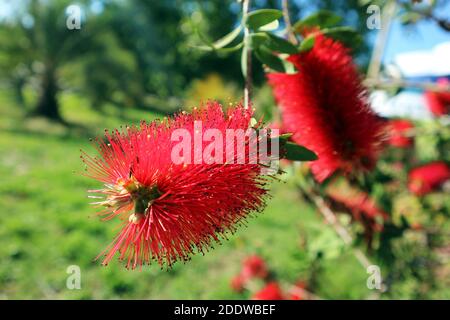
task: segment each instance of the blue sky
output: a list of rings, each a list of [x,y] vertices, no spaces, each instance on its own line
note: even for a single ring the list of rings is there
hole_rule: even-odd
[[[423,21],[417,24],[414,29],[406,28],[402,26],[398,21],[394,21],[392,27],[386,49],[384,53],[383,62],[391,62],[396,54],[405,52],[430,49],[439,43],[450,41],[450,32],[446,32],[434,23],[436,22],[428,21]],[[449,14],[447,15],[450,19],[450,0],[443,11]]]

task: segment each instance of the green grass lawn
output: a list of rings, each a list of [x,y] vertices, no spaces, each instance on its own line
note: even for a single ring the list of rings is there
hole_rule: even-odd
[[[74,125],[69,128],[40,119],[24,119],[21,111],[6,94],[2,93],[0,99],[0,298],[5,299],[35,298],[40,299],[89,299],[132,298],[153,299],[227,299],[248,298],[247,294],[239,294],[232,292],[229,286],[230,279],[238,272],[242,258],[249,254],[257,253],[263,256],[278,279],[284,284],[294,282],[298,279],[309,275],[314,255],[322,251],[320,243],[308,243],[308,236],[319,232],[323,243],[336,243],[335,234],[325,226],[312,208],[300,201],[294,191],[285,182],[274,182],[273,194],[265,211],[259,217],[250,219],[247,226],[242,228],[232,237],[203,256],[197,255],[187,264],[177,263],[172,270],[162,270],[156,265],[145,267],[143,271],[128,271],[116,261],[105,268],[93,260],[111,240],[117,230],[115,222],[100,222],[87,198],[86,190],[100,185],[78,173],[84,169],[80,160],[80,149],[92,151],[87,137],[101,133],[104,129],[145,119],[150,120],[156,116],[138,111],[125,112],[127,119],[119,117],[115,109],[107,110],[107,115],[96,112],[89,108],[86,102],[72,95],[63,95],[62,100],[64,117]],[[366,286],[366,273],[351,255],[345,252],[334,257],[332,250],[341,248],[327,248],[331,253],[320,272],[315,293],[324,298],[366,298],[370,293]],[[66,289],[67,269],[69,265],[78,265],[81,269],[81,290]]]

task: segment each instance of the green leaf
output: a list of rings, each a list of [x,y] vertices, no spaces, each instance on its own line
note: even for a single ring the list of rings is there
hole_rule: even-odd
[[[306,52],[310,50],[314,47],[315,39],[315,37],[313,36],[308,36],[308,37],[304,39],[301,43],[299,47],[299,51],[302,52]]]
[[[263,46],[262,46],[255,50],[255,54],[259,61],[261,62],[271,69],[280,72],[285,72],[284,66],[280,58],[272,54],[270,50]]]
[[[272,31],[278,29],[279,25],[279,21],[277,20],[275,20],[259,28],[260,31]]]
[[[321,31],[324,35],[329,37],[342,43],[346,46],[350,48],[353,48],[359,46],[363,40],[361,36],[357,31],[350,27],[337,27],[335,28],[328,28],[324,29]]]
[[[288,141],[282,147],[284,150],[283,158],[290,160],[297,161],[313,161],[318,159],[317,155],[312,151],[304,147]]]
[[[215,52],[220,53],[226,54],[229,53],[237,51],[243,47],[243,42],[240,42],[240,43],[234,46],[230,47],[223,48],[214,50]]]
[[[326,10],[321,10],[313,14],[294,24],[294,31],[301,33],[305,27],[315,27],[326,28],[335,26],[342,21],[342,17],[341,17],[330,11]]]
[[[243,46],[243,42],[240,42],[240,43],[234,46],[225,48],[215,49],[210,46],[193,46],[195,49],[212,52],[213,51],[217,53],[227,54],[228,53],[234,52],[242,48]]]
[[[283,64],[285,72],[284,70],[284,72],[288,74],[293,74],[297,72],[295,67],[294,64],[287,60],[285,59],[288,57],[283,57],[283,55],[280,55],[280,59]],[[284,55],[286,55],[285,53]]]
[[[201,50],[208,51],[217,51],[220,49],[222,49],[229,44],[234,40],[235,40],[242,30],[242,26],[240,25],[231,32],[218,40],[212,43],[210,43],[200,34],[199,33],[200,39],[206,44],[202,46],[194,46],[197,48]],[[232,49],[237,47],[240,45],[237,45],[231,48]]]
[[[253,33],[249,35],[250,41],[250,45],[252,49],[256,49],[260,47],[263,44],[267,42],[268,42],[269,38],[268,34],[263,32],[258,32],[260,33]]]
[[[250,28],[254,30],[257,30],[262,27],[265,26],[282,17],[282,12],[278,10],[274,9],[259,9],[261,10],[256,10],[251,12],[247,14],[246,21],[246,25]]]
[[[400,17],[400,22],[404,25],[406,25],[416,23],[421,19],[424,17],[420,14],[416,12],[404,12]]]
[[[212,44],[215,49],[223,48],[224,47],[229,44],[235,39],[237,38],[237,37],[240,33],[242,29],[242,25],[240,25],[232,31],[231,32],[220,39],[216,41]]]
[[[298,53],[298,51],[297,47],[288,41],[272,34],[268,34],[269,40],[266,45],[268,48],[274,51],[281,53],[293,54]]]
[[[282,134],[278,136],[279,141],[280,139],[280,144],[283,145],[284,143],[288,143],[286,142],[291,138],[293,134],[291,133],[284,133],[286,134]]]

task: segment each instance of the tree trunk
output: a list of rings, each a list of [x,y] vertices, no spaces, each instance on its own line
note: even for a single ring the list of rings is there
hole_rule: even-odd
[[[59,106],[57,98],[57,91],[58,91],[55,74],[53,70],[47,69],[44,74],[42,79],[41,86],[41,94],[34,112],[34,114],[46,117],[50,119],[55,120],[62,121],[62,119],[59,110]]]

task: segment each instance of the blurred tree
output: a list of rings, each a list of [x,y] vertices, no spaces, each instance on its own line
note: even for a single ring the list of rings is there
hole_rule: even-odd
[[[227,82],[236,82],[243,87],[238,54],[210,54],[198,51],[192,46],[200,43],[202,37],[212,40],[220,38],[235,27],[241,13],[241,4],[234,0],[213,1],[201,0],[170,0],[166,1],[124,0],[89,0],[77,1],[83,12],[81,30],[69,30],[66,26],[68,0],[26,0],[13,3],[14,9],[8,18],[0,21],[0,65],[5,72],[0,77],[5,78],[14,90],[19,104],[24,105],[23,89],[26,84],[34,84],[39,94],[36,104],[32,109],[33,113],[55,119],[61,120],[58,102],[58,93],[65,88],[74,89],[88,98],[97,109],[107,103],[125,111],[128,106],[167,113],[181,107],[185,90],[194,79],[203,78],[215,71]],[[316,2],[289,1],[292,22],[319,7],[339,12],[345,17],[345,23],[357,28],[359,32],[366,34],[364,9],[358,6],[358,0],[342,1],[321,0]],[[281,9],[281,0],[253,1],[253,9],[263,7]],[[257,86],[264,81],[264,74],[260,65],[254,64],[254,79]],[[358,51],[361,57],[366,57],[366,45]]]
[[[0,49],[8,66],[7,70],[9,79],[16,83],[16,87],[19,92],[24,84],[26,77],[35,76],[37,80],[39,89],[39,97],[32,113],[57,120],[62,120],[59,109],[58,99],[59,85],[59,73],[62,66],[84,56],[88,52],[96,49],[95,35],[92,31],[92,24],[83,26],[82,30],[69,30],[66,25],[67,16],[66,11],[69,1],[51,1],[29,0],[21,3],[18,12],[13,13],[6,22],[1,23],[0,36],[2,45]]]

